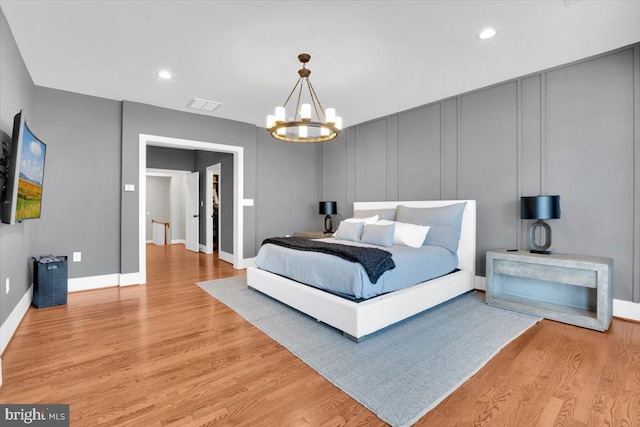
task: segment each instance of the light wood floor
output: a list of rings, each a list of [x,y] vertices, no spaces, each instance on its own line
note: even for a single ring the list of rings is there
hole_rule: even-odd
[[[144,426],[249,425],[279,426],[318,425],[384,425],[378,418],[224,305],[216,301],[193,283],[200,281],[243,274],[211,256],[186,252],[181,245],[162,247],[148,246],[148,285],[122,288],[111,288],[70,294],[68,305],[37,310],[31,307],[3,357],[4,382],[0,394],[0,403],[70,403],[71,426],[120,425]],[[615,319],[607,334],[549,321],[540,322],[498,354],[484,368],[418,422],[420,426],[640,426],[640,324]]]

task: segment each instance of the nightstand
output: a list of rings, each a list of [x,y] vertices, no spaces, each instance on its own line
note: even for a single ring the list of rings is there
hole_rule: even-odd
[[[322,231],[304,231],[302,232],[296,232],[294,233],[294,237],[298,237],[310,239],[319,239],[323,238],[332,237],[332,233],[328,233],[326,234]]]
[[[527,251],[492,250],[486,253],[486,302],[490,305],[596,330],[606,331],[611,323],[613,304],[612,280],[613,268],[613,260],[608,258],[556,254],[544,255],[531,253]]]

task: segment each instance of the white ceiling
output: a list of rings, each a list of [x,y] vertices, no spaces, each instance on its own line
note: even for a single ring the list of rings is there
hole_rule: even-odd
[[[485,86],[618,48],[640,41],[640,1],[578,1],[574,0],[518,1],[94,1],[48,1],[0,0],[1,5],[35,85],[119,100],[128,100],[184,111],[195,111],[186,107],[193,97],[222,102],[222,106],[209,115],[265,126],[265,116],[283,102],[297,79],[298,53],[311,53],[311,80],[324,107],[336,107],[346,127]],[[499,33],[491,40],[479,40],[477,34],[486,26],[494,26]],[[161,69],[169,69],[176,77],[164,82],[156,74]]]

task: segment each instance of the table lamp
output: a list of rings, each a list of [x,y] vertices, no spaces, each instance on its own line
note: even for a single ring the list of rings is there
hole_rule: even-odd
[[[331,215],[337,214],[337,201],[319,201],[319,214],[325,215],[325,229],[324,233],[327,234],[333,233],[333,225]]]
[[[530,227],[529,237],[530,253],[551,254],[550,248],[552,240],[551,227],[543,220],[548,219],[559,219],[561,216],[560,199],[560,195],[539,195],[541,196],[521,197],[521,219],[532,219],[536,220]],[[539,227],[545,231],[544,241],[541,234],[541,241],[542,245],[537,245],[535,236],[536,230]]]

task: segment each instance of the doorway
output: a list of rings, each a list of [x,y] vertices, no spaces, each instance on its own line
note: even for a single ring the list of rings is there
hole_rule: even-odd
[[[170,224],[170,244],[185,244],[186,240],[185,219],[185,177],[190,171],[177,170],[173,169],[164,169],[148,168],[146,171],[146,177],[164,177],[170,180],[170,186],[169,193],[165,195],[166,199],[170,204],[170,214],[168,220]],[[150,225],[152,211],[148,205],[146,208],[147,233]],[[147,201],[149,201],[149,190],[147,187]],[[147,234],[147,242],[150,238]]]
[[[139,271],[135,276],[136,283],[146,283],[146,247],[145,230],[146,208],[146,145],[152,146],[220,152],[232,154],[234,167],[233,175],[234,179],[233,190],[233,251],[229,260],[235,269],[245,268],[243,238],[244,240],[244,217],[243,213],[244,197],[243,191],[244,185],[244,148],[242,147],[199,141],[143,134],[139,134],[139,141],[139,215]]]
[[[203,229],[203,234],[197,233],[189,241],[186,229],[192,214],[199,214],[198,210],[199,203],[198,196],[193,197],[196,205],[191,212],[187,212],[190,198],[187,184],[188,178],[194,172],[185,170],[147,168],[147,176],[146,237],[147,243],[151,242],[151,232],[152,220],[159,220],[158,215],[169,223],[169,228],[171,236],[171,244],[177,243],[184,244],[188,250],[213,254],[219,250],[223,251],[222,259],[232,263],[231,253],[224,252],[222,248],[222,241],[231,242],[230,225],[229,220],[225,230],[223,218],[230,218],[229,213],[223,209],[222,172],[222,163],[216,163],[207,167],[204,176],[204,196],[203,203],[205,207],[199,226]],[[164,179],[170,182],[170,188],[166,188],[165,194],[160,194],[157,188],[158,184],[154,181]],[[163,215],[153,208],[159,204],[165,204],[170,213]]]

